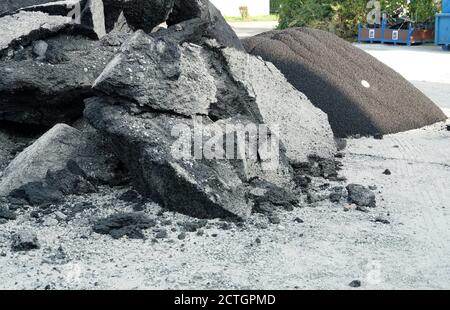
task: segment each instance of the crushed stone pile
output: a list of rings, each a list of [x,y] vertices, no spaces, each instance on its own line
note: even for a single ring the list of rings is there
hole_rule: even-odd
[[[306,95],[313,103],[327,114],[334,133],[337,137],[346,137],[359,134],[372,136],[382,134],[390,134],[423,127],[446,119],[444,113],[428,98],[396,72],[377,60],[373,57],[342,39],[328,32],[305,28],[294,28],[285,30],[268,32],[243,40],[243,44],[248,52],[274,64],[286,77],[289,82]]]
[[[152,229],[156,239],[166,239],[171,232],[160,226],[174,226],[160,214],[168,211],[192,220],[180,222],[178,239],[183,240],[189,232],[201,235],[211,226],[208,221],[220,218],[220,229],[238,226],[255,215],[265,217],[273,226],[281,223],[276,213],[328,201],[337,205],[349,204],[376,208],[376,196],[370,189],[358,184],[345,185],[346,179],[339,176],[340,158],[328,116],[292,85],[272,63],[246,53],[240,41],[216,8],[207,0],[101,1],[65,0],[56,2],[36,1],[7,7],[0,17],[1,31],[0,81],[0,223],[19,220],[50,226],[84,219],[94,233],[109,235],[115,238],[146,238]],[[15,233],[10,243],[13,251],[39,250],[41,242],[31,231]],[[67,4],[78,2],[82,8],[79,23],[67,19]],[[157,28],[165,21],[169,28]]]

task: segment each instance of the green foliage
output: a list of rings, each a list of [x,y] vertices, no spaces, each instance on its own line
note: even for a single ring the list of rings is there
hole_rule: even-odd
[[[410,18],[415,21],[419,22],[423,22],[428,20],[437,13],[440,9],[441,5],[441,1],[435,2],[431,0],[412,0],[409,6]]]
[[[282,2],[282,0],[270,0],[270,14],[279,14],[279,12]]]
[[[283,29],[291,27],[303,27],[305,26],[318,28],[322,28],[328,24],[331,16],[331,0],[282,0],[282,5],[280,11],[279,29]]]
[[[333,11],[331,22],[328,30],[343,38],[351,38],[355,35],[358,23],[363,22],[368,12],[366,8],[367,0],[349,0],[345,1],[335,1],[332,6]]]
[[[369,0],[281,0],[279,29],[283,29],[291,27],[310,27],[330,31],[344,38],[349,39],[354,38],[357,34],[357,27],[358,23],[366,21],[366,17],[370,10],[367,6]],[[408,6],[408,0],[380,0],[381,7],[382,11],[390,15],[397,13],[408,16],[411,19],[418,22],[423,22],[434,16],[438,10],[441,0],[412,0]]]
[[[407,7],[407,1],[405,0],[380,0],[380,2],[383,12],[387,13],[388,15],[392,15],[401,10],[405,10]],[[430,0],[425,0],[428,1],[432,1]]]

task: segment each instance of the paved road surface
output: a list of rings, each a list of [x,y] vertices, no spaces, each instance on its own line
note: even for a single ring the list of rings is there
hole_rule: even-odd
[[[441,107],[450,109],[450,52],[443,51],[440,47],[434,46],[416,46],[412,47],[400,46],[384,45],[356,44],[356,45],[392,68],[401,74]]]
[[[279,22],[275,22],[271,21],[273,22],[235,22],[229,23],[234,30],[238,35],[240,38],[244,38],[249,37],[265,32],[275,29],[278,23]]]

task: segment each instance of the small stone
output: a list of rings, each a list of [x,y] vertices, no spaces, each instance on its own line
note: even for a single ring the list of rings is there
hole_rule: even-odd
[[[118,198],[121,200],[127,202],[135,202],[139,199],[140,195],[134,190],[129,190],[125,192]]]
[[[345,212],[349,212],[353,207],[352,205],[347,205],[343,207],[343,211]]]
[[[59,222],[58,221],[57,219],[53,218],[48,218],[44,221],[43,225],[48,227],[57,226]]]
[[[348,284],[350,285],[348,286],[355,288],[361,287],[361,281],[359,280],[354,280]]]
[[[342,191],[341,193],[337,192],[333,192],[331,193],[330,193],[329,197],[330,201],[336,203],[340,202],[340,201],[342,197]]]
[[[257,244],[261,244],[261,239],[260,238],[256,238],[255,241]]]
[[[323,201],[324,200],[322,196],[318,193],[314,192],[308,192],[307,195],[307,200],[308,204],[313,204],[317,202]]]
[[[382,173],[385,175],[390,175],[393,173],[388,169],[387,169]]]
[[[203,236],[204,234],[204,230],[202,229],[198,229],[196,234],[198,235],[196,236]]]
[[[298,217],[294,219],[295,222],[300,223],[304,223],[304,221],[300,218]]]
[[[168,237],[168,233],[167,230],[163,229],[159,231],[158,231],[155,237],[157,239],[164,239]]]
[[[70,61],[69,57],[64,53],[64,51],[51,45],[50,45],[47,50],[46,55],[45,54],[47,62],[54,65]]]
[[[390,224],[390,221],[380,216],[378,217],[376,217],[375,220],[376,223],[389,224]]]
[[[226,222],[222,222],[219,224],[219,228],[223,230],[228,230],[232,229],[232,225],[230,223]]]
[[[357,205],[356,210],[361,212],[368,213],[369,211],[368,209],[362,206],[358,206]]]
[[[35,249],[39,249],[40,247],[36,234],[26,231],[22,231],[12,236],[12,244],[11,246],[13,251],[27,251]]]
[[[450,131],[450,124],[447,124],[446,126],[446,130],[449,131]]]
[[[383,134],[379,133],[378,133],[374,135],[374,139],[378,140],[382,140],[384,138]]]
[[[375,195],[372,191],[365,187],[361,185],[357,184],[350,184],[347,186],[348,194],[348,201],[355,204],[359,206],[364,206],[373,208],[376,207],[376,200]]]
[[[133,207],[132,206],[134,212],[140,212],[145,210],[145,205],[140,203],[136,204],[134,204]]]
[[[38,58],[42,59],[44,58],[48,48],[48,44],[44,41],[40,40],[33,42],[33,52]]]
[[[58,221],[65,221],[67,218],[67,216],[63,213],[59,211],[58,211],[54,213],[55,216]]]
[[[30,213],[30,217],[35,218],[36,218],[36,219],[40,217],[40,215],[38,211],[33,211],[31,212]]]
[[[273,224],[277,225],[281,223],[281,222],[280,218],[274,215],[269,217],[269,221],[272,225]]]
[[[347,145],[347,140],[345,139],[340,138],[336,138],[335,140],[337,149],[338,151],[342,151],[346,149]]]
[[[51,217],[44,219],[43,225],[48,227],[57,226],[59,222],[58,221],[56,218],[49,218]]]
[[[17,216],[15,213],[5,206],[0,206],[0,219],[10,220],[14,220],[18,217]]]
[[[205,227],[208,223],[208,221],[206,220],[199,220],[197,221],[188,221],[180,223],[179,223],[186,232],[195,232],[199,229]]]
[[[169,219],[165,219],[167,220],[162,220],[161,223],[162,226],[167,226],[172,225],[172,221]]]
[[[339,153],[336,153],[335,158],[341,159],[345,157],[345,154],[341,152],[337,152]]]
[[[179,241],[180,240],[184,240],[186,237],[186,233],[182,232],[184,233],[180,233],[178,236]]]
[[[263,201],[265,202],[260,202],[256,203],[253,210],[254,212],[268,215],[272,214],[275,211],[276,207],[277,206],[275,206],[269,202]]]
[[[255,227],[259,229],[267,229],[268,227],[268,225],[264,223],[259,223],[255,224]]]
[[[294,178],[294,181],[296,185],[302,188],[306,188],[310,185],[311,181],[311,178],[307,176],[299,174],[296,174]]]

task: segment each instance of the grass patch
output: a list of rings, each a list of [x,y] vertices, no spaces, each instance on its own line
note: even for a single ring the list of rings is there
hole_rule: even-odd
[[[265,16],[249,16],[248,18],[244,19],[238,16],[225,16],[225,20],[228,22],[253,22],[272,21],[278,21],[279,17],[278,15],[267,15]]]

